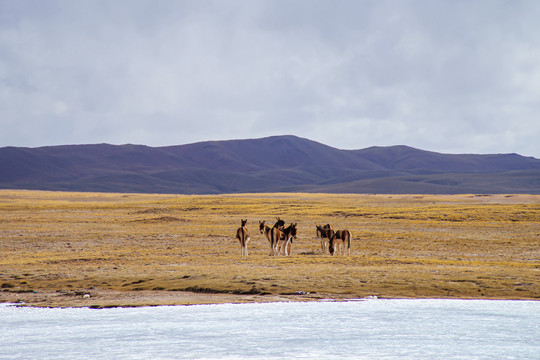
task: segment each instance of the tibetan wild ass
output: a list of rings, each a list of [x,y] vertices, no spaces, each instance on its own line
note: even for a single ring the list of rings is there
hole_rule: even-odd
[[[237,229],[236,236],[236,237],[239,241],[241,246],[241,256],[248,256],[248,252],[247,243],[250,239],[249,231],[248,230],[246,226],[247,220],[248,219],[245,220],[241,219],[241,227]]]
[[[350,255],[351,239],[351,232],[348,230],[337,230],[331,238],[329,242],[329,251],[331,255],[338,254],[340,247],[342,255],[345,255],[345,246],[347,246],[348,251],[348,255]]]
[[[265,225],[265,220],[261,221],[259,221],[259,225],[260,233],[263,234],[268,241],[270,245],[271,250],[270,251],[270,255],[273,256],[274,254],[274,246],[273,246],[271,234],[272,228],[268,227],[270,226]]]
[[[321,247],[323,254],[326,254],[329,245],[329,241],[334,234],[335,232],[330,224],[323,225],[325,226],[316,225],[316,231],[317,237],[321,239]]]
[[[297,223],[291,223],[291,225],[283,230],[284,231],[279,230],[276,232],[276,236],[274,239],[276,242],[276,255],[280,254],[281,250],[283,250],[283,254],[286,256],[291,254],[292,250],[292,240],[297,238],[297,228],[296,230]],[[278,232],[282,234],[278,237]]]
[[[270,231],[270,241],[271,251],[270,255],[272,256],[276,255],[276,251],[278,248],[278,242],[283,239],[284,239],[284,233],[283,233],[285,221],[277,217],[277,221],[276,222]]]

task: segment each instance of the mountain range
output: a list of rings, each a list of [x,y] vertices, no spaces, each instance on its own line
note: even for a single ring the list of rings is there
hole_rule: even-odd
[[[445,154],[421,150],[406,146],[372,147],[359,150],[341,150],[307,139],[287,135],[244,140],[210,141],[176,146],[156,147],[129,144],[123,145],[102,144],[53,146],[36,148],[8,147],[0,148],[0,188],[74,191],[200,194],[258,192],[295,192],[425,194],[448,194],[471,193],[475,194],[520,193],[540,194],[540,159],[513,154]]]

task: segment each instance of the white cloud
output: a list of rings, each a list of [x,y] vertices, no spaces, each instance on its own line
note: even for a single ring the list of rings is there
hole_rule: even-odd
[[[375,145],[405,144],[436,151],[465,152],[514,152],[540,157],[538,110],[540,106],[540,31],[536,21],[540,16],[540,5],[526,1],[433,2],[415,1],[361,1],[357,2],[309,1],[265,1],[186,1],[164,2],[138,1],[21,1],[0,3],[0,102],[1,120],[0,145],[33,146],[68,143],[127,142],[154,145],[179,144],[212,139],[247,138],[290,133],[342,148],[360,148]]]

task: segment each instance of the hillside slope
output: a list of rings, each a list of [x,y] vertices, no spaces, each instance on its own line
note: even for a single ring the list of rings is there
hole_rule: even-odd
[[[275,136],[259,139],[199,142],[185,145],[162,147],[151,147],[140,145],[112,145],[106,144],[57,146],[34,148],[0,147],[0,188],[84,191],[160,193],[211,194],[215,193],[297,191],[314,192],[367,193],[441,193],[445,194],[468,193],[540,193],[540,160],[515,154],[478,155],[472,154],[444,154],[420,150],[405,146],[375,147],[359,150],[341,150],[306,139],[293,136]]]

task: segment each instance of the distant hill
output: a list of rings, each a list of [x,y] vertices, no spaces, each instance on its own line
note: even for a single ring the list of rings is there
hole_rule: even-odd
[[[341,150],[306,139],[293,136],[275,136],[259,139],[199,142],[185,145],[162,147],[151,147],[140,145],[112,145],[106,144],[57,146],[33,148],[9,147],[0,148],[0,188],[75,191],[160,193],[204,194],[251,192],[294,192],[440,194],[475,193],[523,193],[540,194],[540,159],[513,154],[476,155],[472,154],[447,154],[425,151],[405,146],[375,147],[359,150]]]

